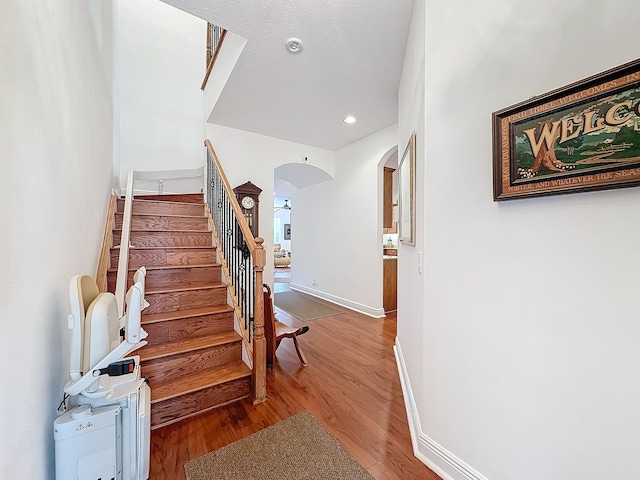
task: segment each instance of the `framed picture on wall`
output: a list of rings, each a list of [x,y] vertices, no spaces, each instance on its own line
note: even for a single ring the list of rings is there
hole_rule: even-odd
[[[415,245],[415,193],[416,133],[413,132],[406,147],[398,168],[398,205],[399,209],[398,236],[400,242],[407,245]]]
[[[289,224],[284,224],[284,240],[291,240],[291,225]]]
[[[640,59],[493,113],[493,149],[494,197],[495,201],[635,186],[640,185]]]

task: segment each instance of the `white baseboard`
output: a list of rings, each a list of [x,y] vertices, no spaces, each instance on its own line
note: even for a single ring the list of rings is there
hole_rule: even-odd
[[[478,472],[436,442],[423,432],[409,377],[397,336],[394,348],[407,414],[414,455],[445,480],[490,480]]]
[[[298,284],[294,283],[290,283],[290,288],[293,290],[299,291],[347,308],[363,314],[377,318],[381,318],[385,316],[384,308],[376,308],[365,305],[346,299],[333,295]]]

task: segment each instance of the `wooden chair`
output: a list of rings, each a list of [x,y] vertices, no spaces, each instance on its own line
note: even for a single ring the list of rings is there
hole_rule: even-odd
[[[303,367],[308,365],[305,357],[298,344],[297,336],[304,334],[309,330],[309,326],[297,327],[292,327],[281,322],[276,319],[269,285],[263,284],[264,306],[264,312],[265,334],[267,346],[267,365],[274,369],[276,356],[276,350],[283,338],[292,338],[296,351]]]

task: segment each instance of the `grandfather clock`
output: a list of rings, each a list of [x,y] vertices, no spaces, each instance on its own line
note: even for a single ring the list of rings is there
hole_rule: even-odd
[[[259,213],[259,196],[262,190],[249,181],[233,189],[235,195],[241,207],[243,214],[252,233],[254,238],[258,237]]]

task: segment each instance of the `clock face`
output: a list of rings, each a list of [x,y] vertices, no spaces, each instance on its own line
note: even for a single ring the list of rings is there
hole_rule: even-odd
[[[254,198],[248,197],[250,196],[246,196],[242,198],[241,203],[242,207],[246,209],[250,209],[254,207],[255,203],[253,199]]]

